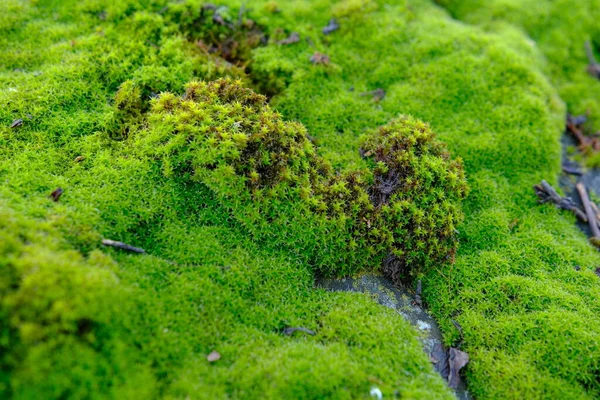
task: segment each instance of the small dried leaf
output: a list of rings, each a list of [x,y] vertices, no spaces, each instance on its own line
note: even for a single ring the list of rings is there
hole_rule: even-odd
[[[360,95],[363,96],[368,96],[368,95],[372,96],[373,100],[376,102],[378,102],[384,99],[386,95],[386,92],[381,88],[377,88],[377,89],[370,91],[361,93]]]
[[[279,41],[278,44],[285,45],[296,43],[300,41],[300,37],[299,33],[296,32],[292,32],[288,38],[284,39]]]
[[[447,379],[449,375],[448,358],[449,360],[448,352],[444,348],[441,343],[436,343],[430,355],[430,359],[434,365],[435,370],[443,377],[441,378]]]
[[[323,28],[322,31],[325,35],[327,35],[339,29],[341,27],[340,26],[335,19],[331,18],[328,24],[328,25]]]
[[[23,119],[17,119],[13,121],[10,127],[14,129],[15,128],[19,127],[23,125]]]
[[[327,65],[330,63],[330,59],[327,55],[317,52],[316,51],[310,59],[311,62],[316,65],[319,64]]]
[[[63,193],[64,192],[62,188],[59,187],[52,192],[49,197],[51,197],[54,202],[58,202],[60,198]]]
[[[449,353],[449,365],[450,371],[448,379],[448,384],[450,388],[456,389],[460,381],[459,371],[469,362],[469,355],[466,353],[454,348],[450,348]]]
[[[220,359],[221,357],[220,353],[216,352],[218,351],[213,351],[207,356],[207,360],[210,362],[214,362]]]

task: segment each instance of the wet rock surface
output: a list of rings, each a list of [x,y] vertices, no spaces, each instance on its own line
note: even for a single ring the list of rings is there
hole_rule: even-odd
[[[401,315],[420,333],[419,338],[425,351],[429,356],[437,370],[444,375],[441,370],[445,369],[434,364],[441,361],[443,354],[447,357],[449,349],[444,347],[442,334],[437,323],[425,309],[414,303],[414,294],[404,287],[395,287],[390,280],[382,276],[369,274],[356,277],[349,277],[338,279],[321,279],[316,282],[316,286],[331,291],[355,292],[368,294],[381,305],[395,310]],[[465,382],[461,379],[455,391],[457,398],[463,400],[471,399],[466,387]]]

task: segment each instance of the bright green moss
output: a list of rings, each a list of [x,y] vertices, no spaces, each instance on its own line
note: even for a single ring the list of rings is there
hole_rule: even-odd
[[[63,238],[60,250],[42,240],[38,246],[45,251],[66,252],[77,261],[64,261],[78,279],[108,263],[120,283],[83,294],[74,288],[65,295],[90,300],[65,318],[72,331],[78,320],[115,301],[115,293],[126,292],[120,312],[99,314],[105,340],[96,348],[72,334],[61,335],[61,347],[27,346],[18,373],[2,375],[3,389],[23,398],[60,396],[78,389],[80,397],[140,397],[140,387],[148,387],[156,397],[363,397],[373,384],[381,387],[387,399],[396,389],[405,398],[442,398],[449,394],[433,373],[406,323],[357,295],[329,294],[312,289],[313,266],[290,248],[275,249],[248,232],[214,188],[193,180],[193,166],[165,177],[160,156],[152,156],[133,139],[114,142],[105,133],[115,129],[114,96],[125,81],[140,89],[142,109],[154,94],[179,91],[187,82],[235,75],[272,96],[271,108],[304,125],[323,156],[343,178],[370,165],[359,156],[360,137],[404,114],[426,122],[464,163],[471,190],[465,202],[465,222],[458,227],[461,244],[454,265],[441,265],[423,272],[424,298],[440,321],[449,344],[462,341],[450,318],[463,326],[462,348],[472,356],[467,371],[470,390],[477,398],[595,398],[600,394],[598,383],[600,292],[595,269],[599,258],[567,215],[549,206],[538,206],[530,185],[557,175],[565,106],[574,113],[599,110],[596,82],[586,74],[583,41],[596,38],[597,4],[592,0],[473,2],[442,2],[452,15],[430,1],[254,1],[247,15],[274,40],[251,51],[248,69],[221,61],[191,41],[175,11],[190,10],[189,21],[200,15],[201,1],[43,1],[31,4],[8,0],[0,3],[0,193],[7,212],[32,225],[23,232],[37,231],[45,223],[53,224],[47,238]],[[102,236],[141,246],[152,256],[131,256],[108,250],[116,263],[90,261]],[[323,336],[286,338],[277,332],[289,324],[318,330]],[[241,2],[225,0],[227,21],[235,21]],[[320,31],[334,15],[342,27],[326,37]],[[330,56],[330,65],[312,65],[309,58],[317,51]],[[52,203],[46,196],[59,185],[66,190],[59,203]],[[277,240],[298,241],[299,230],[285,229]],[[302,41],[285,46],[275,43],[297,31]],[[382,88],[387,96],[378,102],[363,93]],[[204,356],[216,348],[224,357],[209,365]],[[25,120],[20,129],[7,128],[17,117]],[[140,123],[128,137],[135,138],[147,128]],[[220,190],[247,190],[246,182]],[[353,270],[354,265],[331,265],[337,270]],[[246,170],[248,179],[260,180],[260,175]],[[340,178],[330,187],[343,191]],[[62,275],[46,257],[49,270]],[[192,162],[179,153],[173,160]],[[86,385],[73,385],[75,375]],[[311,198],[306,190],[293,195]],[[28,245],[9,235],[19,247]],[[232,147],[244,141],[231,137]],[[12,340],[22,340],[12,329]]]
[[[115,273],[115,263],[106,255],[95,251],[84,257],[76,251],[70,250],[47,222],[28,219],[12,211],[2,202],[0,209],[0,268],[2,275],[0,282],[0,364],[2,371],[0,375],[0,393],[20,398],[96,397],[103,393],[118,397],[140,384],[145,386],[144,393],[151,393],[153,380],[143,362],[136,365],[141,358],[128,356],[133,349],[131,341],[122,339],[123,329],[121,312],[128,309],[127,298]],[[70,371],[67,376],[56,371]]]
[[[570,219],[553,208],[539,206],[530,189],[533,183],[556,176],[560,170],[560,134],[564,126],[564,98],[575,114],[570,98],[548,71],[548,58],[532,44],[519,28],[507,27],[501,35],[451,20],[443,10],[425,1],[410,1],[395,5],[373,2],[370,10],[340,17],[340,30],[327,36],[317,33],[338,7],[319,3],[323,8],[310,19],[306,7],[290,7],[273,21],[288,31],[299,31],[316,44],[257,48],[256,64],[264,58],[266,67],[282,57],[296,66],[285,91],[271,102],[287,118],[300,120],[322,145],[323,154],[337,166],[347,167],[362,163],[355,149],[361,134],[394,118],[399,111],[427,121],[452,152],[463,158],[471,190],[465,204],[465,223],[458,228],[461,243],[454,266],[435,269],[424,276],[424,290],[428,303],[440,319],[449,343],[460,343],[460,336],[450,319],[460,322],[464,333],[463,347],[473,356],[468,372],[472,393],[483,398],[519,398],[533,393],[538,397],[595,397],[600,389],[595,381],[599,348],[587,339],[590,332],[600,332],[600,321],[594,316],[599,310],[597,277],[591,272],[598,263],[597,255]],[[557,19],[548,20],[544,2],[531,7],[528,2],[515,1],[523,21],[547,23],[539,33],[549,32],[562,15],[577,16],[594,6],[592,2],[553,3]],[[516,296],[514,292],[498,292],[497,285],[502,278],[519,280],[519,291],[535,295]],[[542,341],[560,360],[572,360],[570,368],[561,369],[536,347]],[[332,67],[310,65],[308,58],[317,49],[331,58]],[[554,330],[531,331],[521,328],[531,320],[563,328],[562,333]],[[574,58],[553,58],[552,68],[569,73]],[[377,103],[364,93],[379,88],[385,89],[386,97]],[[598,88],[586,73],[584,62],[578,73],[592,92]],[[505,364],[484,361],[484,354],[493,351]],[[575,350],[582,357],[574,360],[572,340],[566,345],[565,335],[582,344]],[[479,3],[482,13],[503,8]],[[588,325],[584,330],[580,322],[583,315]],[[574,270],[575,264],[583,267],[581,273]],[[562,298],[551,293],[569,294]]]
[[[1,397],[24,398],[163,398],[207,397],[212,398],[363,397],[376,385],[389,397],[395,393],[408,398],[449,398],[449,391],[434,372],[413,331],[401,317],[378,307],[365,297],[328,293],[313,289],[313,269],[296,252],[255,241],[215,191],[175,165],[168,177],[160,159],[136,141],[149,126],[158,127],[165,121],[137,121],[150,104],[150,94],[168,90],[179,91],[189,80],[236,74],[240,72],[205,55],[177,33],[178,27],[160,19],[162,4],[87,1],[68,3],[41,2],[18,15],[13,14],[3,36],[2,67],[0,71],[0,97],[5,107],[0,108],[0,195],[3,212],[0,233],[11,247],[1,253],[2,324]],[[149,255],[130,255],[99,246],[104,237],[143,247]],[[316,337],[286,337],[280,333],[285,326],[304,326],[318,331]],[[305,132],[299,124],[285,123],[277,116],[277,124],[294,133]],[[233,134],[225,147],[244,146],[245,138]],[[47,195],[59,185],[65,192],[57,204]],[[205,356],[214,349],[221,353],[222,359],[211,365]],[[22,116],[26,122],[17,129],[9,129],[11,121]],[[288,226],[281,236],[296,241],[295,231]],[[46,36],[34,34],[40,27],[54,33]],[[343,190],[338,181],[330,193]],[[214,112],[230,104],[215,104]],[[187,161],[181,153],[172,160]],[[290,179],[284,169],[278,177]]]

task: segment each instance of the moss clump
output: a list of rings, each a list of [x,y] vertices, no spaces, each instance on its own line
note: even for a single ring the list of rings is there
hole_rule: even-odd
[[[137,135],[135,141],[142,154],[160,158],[165,175],[185,176],[205,184],[232,210],[237,220],[257,237],[268,241],[271,246],[288,248],[314,266],[318,272],[328,274],[347,274],[378,265],[386,254],[393,254],[393,261],[386,259],[384,271],[397,281],[419,271],[451,260],[456,247],[455,226],[462,218],[460,202],[466,193],[466,183],[460,160],[453,161],[425,123],[411,118],[400,118],[364,136],[363,150],[374,156],[374,166],[360,171],[338,173],[318,154],[302,125],[285,121],[267,105],[265,97],[241,86],[241,82],[227,79],[213,82],[191,82],[181,98],[167,92],[154,101],[148,117],[148,128]]]
[[[396,282],[414,272],[428,269],[433,266],[453,261],[456,248],[457,232],[456,228],[462,220],[461,200],[467,195],[467,187],[461,161],[451,159],[445,145],[438,141],[427,124],[412,118],[399,118],[366,136],[362,145],[363,155],[372,157],[376,164],[374,171],[374,183],[369,190],[371,200],[376,207],[374,220],[377,227],[381,232],[381,237],[390,237],[389,244],[391,251],[384,261],[383,272]],[[415,266],[425,267],[415,270]]]

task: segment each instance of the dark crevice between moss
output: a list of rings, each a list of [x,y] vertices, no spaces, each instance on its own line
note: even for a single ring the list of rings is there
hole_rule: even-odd
[[[260,71],[253,69],[253,49],[269,45],[270,40],[267,28],[257,23],[251,16],[251,10],[242,5],[238,9],[207,3],[196,9],[190,5],[179,7],[168,7],[164,14],[170,14],[185,37],[207,55],[211,57],[218,63],[223,62],[232,67],[239,69],[250,81],[254,90],[270,98],[280,93],[285,89],[285,85],[278,84]]]

